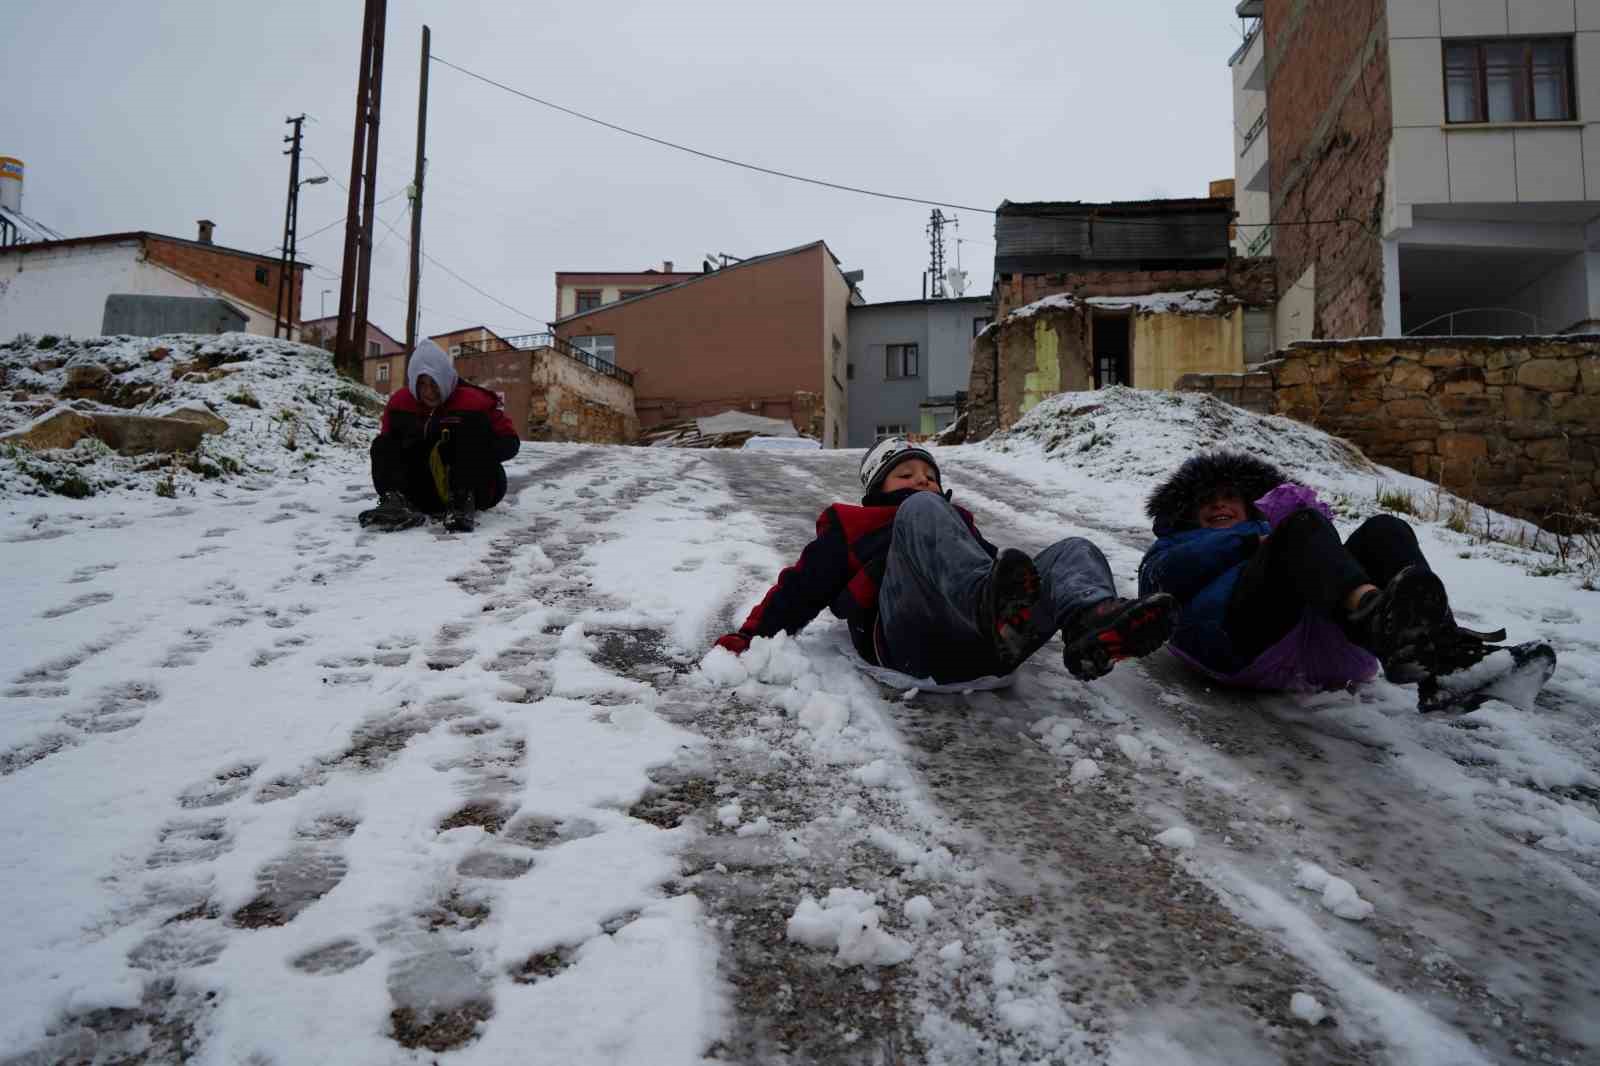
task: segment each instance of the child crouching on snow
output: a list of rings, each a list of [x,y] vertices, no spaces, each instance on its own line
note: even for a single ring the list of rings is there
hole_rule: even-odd
[[[724,635],[715,644],[740,655],[754,638],[801,631],[826,607],[847,621],[854,648],[867,663],[943,684],[1009,674],[1060,630],[1066,666],[1075,677],[1087,681],[1104,675],[1121,659],[1148,654],[1164,644],[1175,622],[1176,600],[1163,592],[1134,601],[1119,599],[1104,553],[1084,538],[1063,539],[1032,558],[1015,548],[999,551],[980,534],[970,513],[950,502],[932,454],[902,438],[889,438],[870,450],[861,464],[862,505],[835,503],[818,516],[816,537],[750,613],[738,631]]]

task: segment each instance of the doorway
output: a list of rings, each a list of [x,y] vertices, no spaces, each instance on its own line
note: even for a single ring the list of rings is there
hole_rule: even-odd
[[[1092,352],[1094,371],[1094,387],[1098,389],[1116,385],[1132,386],[1130,351],[1130,316],[1096,313],[1092,320]]]

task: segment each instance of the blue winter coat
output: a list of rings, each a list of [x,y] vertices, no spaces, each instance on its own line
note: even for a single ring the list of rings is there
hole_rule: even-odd
[[[1225,529],[1195,528],[1162,535],[1145,555],[1139,570],[1139,596],[1165,591],[1177,597],[1182,607],[1180,620],[1169,644],[1217,675],[1235,675],[1251,663],[1236,651],[1225,627],[1226,609],[1244,566],[1256,550],[1260,538],[1271,533],[1267,521],[1252,520]]]

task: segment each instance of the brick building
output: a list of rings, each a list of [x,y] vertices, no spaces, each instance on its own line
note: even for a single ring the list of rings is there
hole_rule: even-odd
[[[995,323],[973,341],[968,402],[969,432],[978,437],[1009,425],[1050,394],[1122,384],[1143,388],[1170,388],[1184,373],[1237,371],[1271,353],[1271,310],[1277,298],[1272,260],[1234,258],[1228,242],[1233,201],[1225,197],[1112,203],[1003,203],[997,211],[994,303]]]
[[[1275,323],[1279,344],[1299,339],[1427,333],[1553,333],[1591,330],[1600,320],[1600,95],[1600,0],[1241,0],[1235,11],[1247,20],[1247,42],[1233,55],[1242,239],[1271,250],[1283,296]],[[1265,239],[1260,222],[1275,223]]]
[[[101,333],[107,296],[134,295],[221,298],[246,315],[245,331],[271,337],[274,329],[280,259],[218,245],[212,241],[212,222],[201,221],[197,239],[189,240],[141,231],[77,238],[32,241],[0,247],[0,336],[8,338],[19,333],[94,336]],[[292,330],[299,330],[298,311],[306,263],[297,263],[291,282],[290,305]]]
[[[403,344],[374,323],[368,320],[365,341],[362,347],[363,361],[363,381],[378,392],[386,394],[404,379],[406,350]],[[302,322],[299,337],[303,343],[316,345],[330,351],[334,348],[338,322],[337,315]]]
[[[564,343],[633,374],[639,423],[644,429],[674,419],[716,414],[730,409],[791,420],[798,430],[815,437],[829,447],[845,446],[847,429],[847,306],[860,299],[855,288],[860,273],[845,274],[826,244],[820,241],[744,261],[558,319],[551,328]]]

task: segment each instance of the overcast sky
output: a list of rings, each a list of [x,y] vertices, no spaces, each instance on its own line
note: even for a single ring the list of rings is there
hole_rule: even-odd
[[[992,209],[1002,200],[1104,200],[1205,195],[1208,180],[1233,176],[1229,55],[1241,40],[1232,0],[991,0],[985,5],[889,0],[708,0],[569,3],[389,0],[380,136],[379,198],[404,189],[414,164],[420,26],[431,25],[434,54],[536,96],[702,150],[845,184]],[[142,0],[6,0],[0,55],[7,101],[0,151],[26,163],[23,212],[73,237],[140,229],[193,238],[197,218],[214,219],[218,244],[265,252],[280,243],[288,160],[280,154],[285,116],[307,113],[305,171],[347,182],[363,0]],[[798,184],[673,152],[531,104],[438,64],[432,64],[423,250],[507,307],[424,264],[422,332],[485,324],[503,333],[536,332],[553,316],[555,270],[639,270],[668,261],[695,270],[708,252],[748,257],[824,238],[847,270],[862,269],[868,301],[917,298],[928,258],[927,208]],[[305,317],[336,312],[343,226],[311,232],[344,216],[345,193],[332,183],[301,190],[301,258],[317,264],[306,285]],[[401,235],[376,227],[371,318],[403,339],[408,222],[403,194],[377,210]],[[946,252],[971,274],[971,291],[986,291],[992,278],[993,216],[963,211]]]

